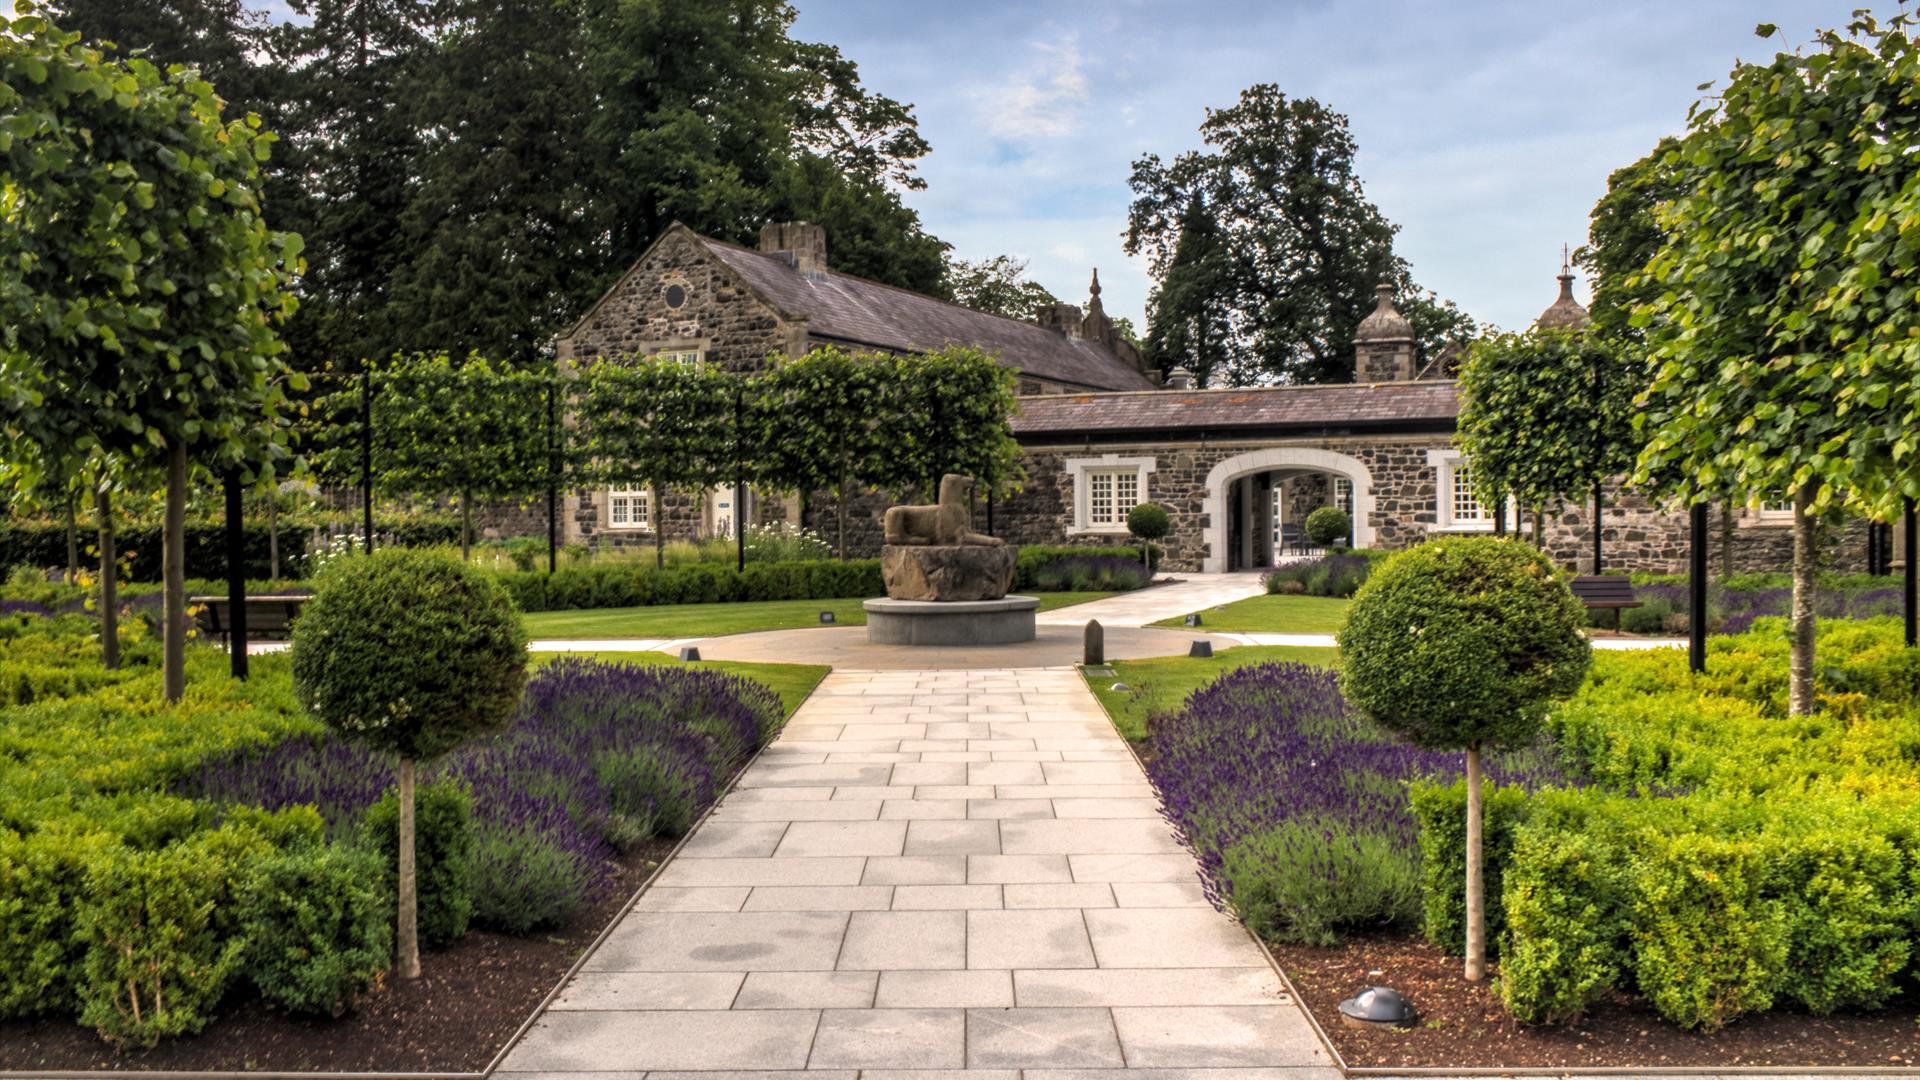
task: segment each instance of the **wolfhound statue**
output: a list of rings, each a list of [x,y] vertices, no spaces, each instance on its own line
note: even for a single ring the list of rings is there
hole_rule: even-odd
[[[947,474],[941,479],[938,503],[933,505],[901,505],[887,508],[884,518],[884,542],[888,545],[930,545],[945,546],[964,545],[1001,546],[1003,540],[967,529],[970,512],[968,497],[976,484],[973,478],[957,474]]]

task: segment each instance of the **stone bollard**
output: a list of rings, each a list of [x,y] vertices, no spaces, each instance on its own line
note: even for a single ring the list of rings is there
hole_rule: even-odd
[[[1102,625],[1096,620],[1090,620],[1086,625],[1084,635],[1084,649],[1083,664],[1089,666],[1104,665],[1104,631]]]

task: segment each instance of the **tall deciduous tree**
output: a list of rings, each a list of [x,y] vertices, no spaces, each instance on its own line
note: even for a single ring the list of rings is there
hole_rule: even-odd
[[[1647,384],[1643,354],[1595,332],[1535,329],[1521,334],[1501,334],[1474,343],[1459,374],[1462,403],[1456,439],[1470,459],[1475,492],[1492,505],[1511,496],[1537,512],[1591,494],[1597,502],[1602,483],[1632,470],[1641,443],[1633,427],[1634,399]]]
[[[1574,261],[1588,272],[1593,285],[1589,311],[1593,327],[1604,335],[1638,341],[1644,334],[1631,324],[1634,309],[1659,297],[1661,289],[1657,280],[1643,273],[1649,261],[1666,245],[1667,235],[1659,220],[1658,209],[1686,192],[1688,170],[1681,156],[1673,152],[1680,146],[1677,139],[1665,138],[1645,157],[1610,174],[1607,191],[1590,212],[1589,241],[1574,254]]]
[[[990,497],[1003,496],[1017,489],[1023,479],[1019,447],[1013,436],[1011,418],[1017,408],[1014,372],[980,350],[954,346],[934,352],[899,357],[888,403],[884,406],[880,433],[887,447],[875,483],[899,491],[917,489],[930,498],[938,491],[941,477],[948,472],[968,475],[978,480],[977,492]]]
[[[1662,163],[1686,171],[1686,190],[1658,214],[1666,239],[1646,271],[1661,293],[1633,316],[1644,329],[1658,370],[1642,399],[1647,445],[1640,458],[1639,476],[1686,498],[1704,490],[1756,501],[1790,501],[1795,512],[1789,707],[1797,715],[1814,709],[1815,526],[1848,506],[1884,517],[1901,496],[1920,494],[1920,394],[1912,374],[1920,354],[1920,311],[1913,298],[1920,265],[1909,230],[1920,184],[1920,53],[1901,18],[1883,26],[1863,14],[1844,32],[1824,32],[1812,48],[1736,65],[1720,97],[1695,108],[1688,135]]]
[[[1009,255],[999,255],[979,260],[950,259],[945,268],[944,292],[956,303],[962,306],[1011,318],[1029,321],[1034,319],[1042,308],[1059,303],[1059,298],[1027,275],[1028,262]]]
[[[0,234],[0,322],[8,328],[0,356],[0,404],[10,444],[100,447],[132,461],[163,459],[167,478],[164,573],[164,688],[169,701],[184,693],[184,509],[190,456],[218,470],[249,455],[285,403],[284,348],[275,328],[296,306],[288,284],[299,268],[300,238],[270,231],[260,217],[260,162],[268,158],[272,137],[258,130],[258,119],[224,121],[213,88],[188,67],[162,71],[144,59],[112,60],[22,6],[23,13],[0,24],[0,108],[13,117],[0,141],[0,188],[7,227]]]
[[[1290,99],[1271,83],[1244,90],[1235,106],[1209,112],[1199,131],[1210,149],[1182,154],[1169,165],[1153,154],[1134,161],[1127,252],[1148,255],[1152,272],[1163,284],[1178,252],[1184,221],[1198,193],[1218,224],[1231,267],[1229,360],[1235,382],[1341,382],[1351,380],[1353,331],[1372,307],[1376,284],[1405,281],[1408,269],[1392,249],[1395,229],[1366,196],[1354,167],[1355,144],[1345,117],[1311,98]]]

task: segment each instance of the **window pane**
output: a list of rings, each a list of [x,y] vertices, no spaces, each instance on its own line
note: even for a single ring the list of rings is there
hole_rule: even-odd
[[[1455,520],[1468,521],[1485,520],[1486,514],[1475,494],[1470,467],[1463,463],[1456,466],[1453,472],[1452,497],[1452,515]]]
[[[1111,524],[1114,520],[1114,475],[1109,472],[1088,473],[1089,489],[1089,522],[1096,525]]]
[[[1116,492],[1116,521],[1124,521],[1128,510],[1139,503],[1139,474],[1135,472],[1121,472],[1115,474]]]

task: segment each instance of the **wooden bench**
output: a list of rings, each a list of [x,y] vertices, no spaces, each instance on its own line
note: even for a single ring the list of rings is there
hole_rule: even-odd
[[[1644,606],[1634,595],[1630,577],[1614,575],[1584,575],[1575,577],[1571,582],[1571,590],[1587,609],[1623,609]]]
[[[246,598],[246,632],[248,640],[267,639],[278,640],[286,637],[302,606],[310,597],[304,594],[253,595]],[[218,636],[222,642],[228,641],[232,628],[232,614],[227,596],[200,595],[188,597],[188,604],[196,611],[195,623],[203,633]]]

